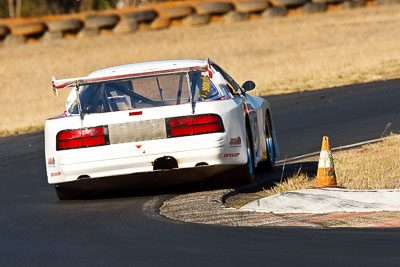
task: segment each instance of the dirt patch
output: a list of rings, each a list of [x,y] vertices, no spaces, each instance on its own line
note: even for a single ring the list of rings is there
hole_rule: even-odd
[[[340,212],[321,214],[282,214],[264,213],[244,211],[234,208],[227,208],[224,204],[223,200],[235,190],[225,189],[186,194],[177,196],[164,202],[160,210],[160,214],[174,220],[192,223],[209,224],[229,226],[266,226],[275,227],[279,226],[292,227],[316,227],[321,228],[344,227],[400,227],[400,212],[375,212],[353,213],[344,213]],[[239,193],[227,199],[232,203],[243,203],[251,199],[258,198],[257,193]]]

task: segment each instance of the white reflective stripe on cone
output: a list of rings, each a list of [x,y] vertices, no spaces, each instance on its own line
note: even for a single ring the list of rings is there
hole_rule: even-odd
[[[329,149],[329,151],[321,151],[320,156],[318,167],[319,168],[333,168],[333,160],[332,153]]]

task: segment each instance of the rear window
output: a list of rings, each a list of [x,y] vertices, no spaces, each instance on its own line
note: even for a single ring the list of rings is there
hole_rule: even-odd
[[[127,110],[139,108],[163,106],[168,105],[175,105],[189,103],[191,98],[197,101],[203,101],[221,98],[221,94],[206,74],[207,73],[185,73],[164,75],[138,78],[129,80],[99,83],[86,85],[81,89],[80,98],[82,110],[83,113],[97,113]],[[69,113],[74,114],[79,114],[77,100],[69,107]]]

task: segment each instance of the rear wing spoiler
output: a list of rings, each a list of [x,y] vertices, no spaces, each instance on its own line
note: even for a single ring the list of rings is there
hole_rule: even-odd
[[[148,76],[152,76],[169,74],[187,72],[206,71],[209,69],[209,65],[206,61],[205,64],[191,67],[180,68],[164,70],[150,70],[138,73],[134,72],[117,75],[109,75],[98,77],[85,77],[73,78],[58,80],[52,75],[52,81],[53,91],[54,95],[58,96],[58,90],[60,89],[73,87],[77,88],[82,85],[92,84],[96,83],[121,80],[135,78]]]

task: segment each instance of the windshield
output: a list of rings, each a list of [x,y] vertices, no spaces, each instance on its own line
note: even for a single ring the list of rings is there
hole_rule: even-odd
[[[173,105],[189,103],[191,98],[197,101],[202,101],[216,99],[221,97],[220,93],[205,73],[196,72],[198,73],[189,73],[172,74],[148,77],[143,77],[129,80],[108,82],[85,85],[81,88],[80,95],[80,100],[82,109],[82,113],[97,113],[127,110],[138,108],[153,107],[169,105]],[[78,107],[76,99],[73,104],[69,107],[69,113],[74,114],[79,114]],[[191,85],[189,90],[188,79]]]

